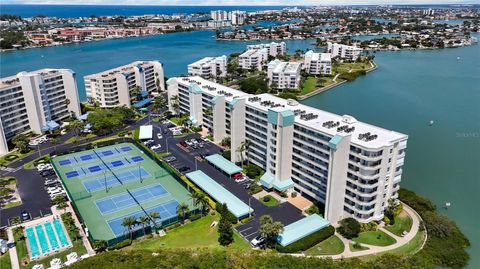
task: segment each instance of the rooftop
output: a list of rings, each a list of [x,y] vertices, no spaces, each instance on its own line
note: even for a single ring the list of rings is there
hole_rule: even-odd
[[[3,78],[2,77],[0,81],[0,85],[3,89],[3,87],[7,87],[17,85],[20,83],[18,78],[21,76],[36,75],[40,75],[44,77],[52,76],[55,75],[60,74],[60,73],[59,69],[41,69],[37,70],[28,72],[26,71],[20,72],[16,75]]]
[[[297,62],[284,62],[277,59],[272,61],[268,64],[268,69],[273,68],[273,72],[276,73],[285,73],[296,74],[300,71],[301,67],[301,64]]]
[[[135,67],[142,67],[144,68],[149,66],[155,61],[136,61],[129,64],[121,66],[111,69],[107,70],[97,73],[88,75],[84,77],[86,79],[97,78],[99,77],[106,78],[122,73],[129,73],[133,72]]]
[[[230,175],[231,175],[242,172],[242,168],[238,166],[226,159],[222,156],[218,154],[214,154],[214,155],[207,156],[205,159],[212,164],[226,173]]]
[[[213,61],[219,60],[223,61],[224,59],[226,62],[227,57],[224,55],[216,57],[206,57],[199,60],[190,64],[191,65],[197,65],[201,66],[205,64],[207,64]]]
[[[317,214],[314,214],[309,216],[290,224],[290,225],[285,226],[283,232],[279,235],[277,240],[282,246],[286,246],[299,240],[320,230],[330,225],[330,223]]]
[[[238,218],[240,218],[247,215],[254,210],[250,207],[211,178],[202,171],[198,170],[193,172],[187,173],[186,176],[209,195],[217,202],[226,204],[230,212]]]

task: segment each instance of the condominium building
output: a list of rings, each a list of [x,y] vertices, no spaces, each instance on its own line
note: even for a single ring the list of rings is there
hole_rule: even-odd
[[[244,157],[266,171],[259,182],[264,188],[280,192],[298,192],[325,205],[325,218],[333,223],[350,216],[364,223],[374,220],[382,220],[390,198],[398,197],[408,135],[406,135],[361,122],[349,115],[337,115],[268,94],[252,95],[197,77],[181,77],[167,80],[169,103],[169,108],[172,112],[189,114],[192,124],[208,129],[213,136],[214,141],[218,142],[227,137],[231,137],[232,161],[239,162],[242,158],[238,150],[244,141],[248,140],[252,143]]]
[[[12,139],[15,135],[31,131],[40,134],[58,127],[60,122],[72,116],[77,118],[81,113],[75,73],[71,70],[67,69],[42,69],[31,72],[21,72],[14,76],[3,78],[0,81],[0,154],[4,154],[8,152],[7,142]]]
[[[229,13],[232,26],[233,25],[241,25],[245,24],[245,21],[247,17],[247,15],[246,11],[234,10],[236,11],[232,11]]]
[[[206,78],[226,77],[227,71],[227,56],[223,55],[218,57],[206,57],[200,60],[188,65],[188,76],[200,76]]]
[[[285,42],[275,43],[277,42],[273,42],[264,44],[247,45],[247,50],[254,49],[261,49],[266,48],[268,51],[268,55],[275,57],[278,55],[285,55],[286,53],[286,44]]]
[[[340,58],[354,61],[358,59],[361,55],[363,51],[363,49],[362,48],[358,48],[354,46],[350,46],[336,43],[328,42],[327,43],[327,52],[332,54],[332,57],[338,57]]]
[[[153,92],[165,91],[164,80],[164,74],[163,65],[157,61],[137,61],[130,64],[90,75],[84,77],[86,93],[89,102],[98,103],[100,107],[104,107],[109,108],[114,107],[125,106],[129,107],[135,104],[136,101],[143,100],[148,100],[148,95]]]
[[[293,62],[284,62],[277,59],[272,61],[268,64],[268,69],[267,73],[268,77],[269,85],[270,86],[274,85],[276,89],[297,89],[299,86],[301,78],[301,63]]]
[[[253,69],[262,70],[263,67],[266,63],[268,59],[268,49],[264,48],[260,49],[250,49],[241,54],[238,58],[239,64],[242,69]]]
[[[213,20],[217,21],[228,20],[228,12],[223,10],[214,10],[210,11],[210,16]]]
[[[306,51],[304,58],[304,65],[305,71],[309,74],[318,75],[322,74],[323,75],[328,75],[332,74],[332,67],[331,54],[329,53],[316,53],[311,50],[307,52]]]

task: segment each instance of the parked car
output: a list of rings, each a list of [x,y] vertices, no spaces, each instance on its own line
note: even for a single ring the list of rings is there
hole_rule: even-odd
[[[201,140],[205,142],[209,142],[209,138],[208,140],[207,136],[203,136],[202,135]]]
[[[67,130],[66,129],[62,129],[60,133],[61,135],[65,135],[67,132]]]
[[[48,176],[53,175],[56,173],[52,170],[45,170],[41,172],[40,171],[40,175],[45,177]]]
[[[235,180],[238,180],[244,177],[243,176],[241,173],[237,173],[235,174],[231,177]]]
[[[185,140],[185,142],[188,146],[192,146],[193,144],[194,143],[190,140]]]
[[[179,142],[182,147],[188,147],[188,145],[185,141],[181,141]]]
[[[154,145],[150,148],[154,151],[155,151],[161,148],[161,145],[159,144],[155,145]]]
[[[266,239],[260,235],[251,240],[251,244],[255,247],[258,247],[262,245],[266,242]]]
[[[167,156],[169,157],[165,157],[164,160],[169,163],[175,161],[176,159],[176,157],[172,156]]]
[[[191,169],[189,168],[191,167],[185,166],[183,166],[179,168],[178,171],[181,172],[185,172]]]
[[[30,220],[30,214],[26,211],[22,211],[21,213],[21,217],[22,221],[26,221]]]
[[[158,134],[157,132],[157,137],[158,139],[162,139],[163,137],[160,131]]]

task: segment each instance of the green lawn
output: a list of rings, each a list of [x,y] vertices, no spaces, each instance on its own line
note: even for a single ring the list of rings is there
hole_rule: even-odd
[[[73,241],[73,247],[55,255],[50,256],[37,262],[32,262],[30,263],[26,266],[22,266],[22,268],[32,268],[35,264],[39,263],[44,265],[44,268],[48,268],[50,265],[50,261],[54,259],[55,258],[60,258],[63,262],[66,261],[66,256],[71,253],[75,252],[80,256],[87,253],[86,249],[83,244],[83,241],[79,239],[80,240]]]
[[[352,239],[353,241],[370,245],[379,246],[387,246],[396,243],[396,240],[382,231],[378,230],[379,231],[374,231],[364,232],[360,233],[358,237]]]
[[[335,71],[338,73],[348,73],[350,70],[354,71],[367,70],[371,68],[371,67],[370,63],[366,62],[368,63],[341,63],[337,65],[335,65]]]
[[[219,221],[219,214],[214,215],[216,216],[208,215],[198,220],[167,232],[167,235],[150,239],[144,239],[146,240],[134,244],[128,248],[137,250],[141,249],[154,251],[160,248],[200,248],[204,247],[211,248],[223,248],[217,241],[218,237],[217,228],[215,227],[211,228],[210,226],[213,221]],[[243,251],[247,250],[251,248],[248,242],[246,241],[235,231],[234,234],[234,243],[227,247],[229,249],[233,249]]]
[[[425,238],[425,232],[423,231],[418,231],[417,233],[412,240],[411,240],[406,244],[400,247],[386,252],[386,253],[395,254],[412,254],[418,251],[422,245]]]
[[[10,163],[23,158],[30,155],[35,151],[31,150],[29,152],[25,153],[20,153],[17,151],[11,153],[4,156],[0,157],[0,165],[6,165],[10,164]]]
[[[29,260],[28,257],[26,242],[25,240],[16,240],[15,246],[16,246],[18,260],[21,266],[24,263],[28,263]]]
[[[369,248],[364,246],[358,245],[357,245],[350,243],[349,246],[350,251],[355,252],[359,251],[368,250]]]
[[[401,236],[403,231],[407,231],[408,233],[411,229],[412,225],[412,220],[410,216],[404,211],[402,211],[396,218],[395,216],[395,221],[394,225],[389,225],[384,228],[389,231],[398,236]]]
[[[338,237],[334,235],[316,245],[305,252],[306,255],[336,255],[341,253],[344,251],[345,247],[343,243]]]
[[[16,202],[11,202],[4,205],[3,208],[10,208],[18,206],[22,204],[22,201],[14,201]]]
[[[0,257],[0,268],[3,269],[10,269],[11,267],[10,256],[8,251]]]
[[[267,195],[263,197],[260,200],[263,204],[270,207],[275,206],[279,204],[279,201],[270,195]],[[269,200],[267,201],[264,200],[265,197],[269,197]]]
[[[302,95],[308,94],[317,88],[317,83],[318,79],[316,77],[310,76],[305,79],[301,86],[300,93]]]
[[[188,116],[183,116],[185,117],[173,117],[169,119],[170,121],[179,126],[183,124],[187,119],[188,121]]]

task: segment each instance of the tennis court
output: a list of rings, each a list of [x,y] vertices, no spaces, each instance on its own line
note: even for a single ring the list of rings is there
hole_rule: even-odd
[[[137,204],[136,200],[141,203],[158,198],[168,193],[159,183],[143,187],[130,190],[130,193],[126,192],[96,200],[97,207],[103,215],[121,210],[125,208],[131,207]]]
[[[51,161],[57,173],[60,177],[64,185],[91,237],[96,240],[114,241],[120,236],[124,235],[125,229],[121,224],[126,215],[138,217],[143,215],[147,212],[159,212],[162,220],[171,220],[167,223],[176,221],[176,208],[178,204],[184,202],[189,205],[190,211],[195,209],[186,189],[166,170],[159,165],[133,143],[121,143],[117,144],[54,157]],[[141,229],[141,226],[135,226],[134,229]]]
[[[144,210],[149,214],[156,212],[160,213],[160,217],[159,222],[164,221],[177,216],[176,209],[179,203],[175,200],[170,200],[164,203],[148,208]],[[108,224],[112,232],[117,236],[123,235],[125,232],[125,227],[122,226],[122,222],[125,217],[129,217],[134,216],[132,217],[138,218],[146,214],[143,210],[139,210],[132,213],[124,215],[108,221]]]

